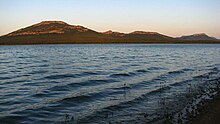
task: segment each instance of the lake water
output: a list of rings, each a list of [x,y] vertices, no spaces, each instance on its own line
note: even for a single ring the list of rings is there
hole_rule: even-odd
[[[165,118],[166,113],[176,115],[190,105],[195,105],[199,101],[210,98],[210,94],[214,94],[218,86],[217,79],[220,74],[220,45],[149,45],[137,44],[124,45],[44,45],[10,46],[0,46],[0,123],[92,123],[130,123],[159,122]]]

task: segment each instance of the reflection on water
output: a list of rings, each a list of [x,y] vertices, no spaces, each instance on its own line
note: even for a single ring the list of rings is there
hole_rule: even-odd
[[[116,123],[114,122],[127,123],[160,122],[166,120],[181,121],[177,119],[180,115],[184,117],[191,105],[195,105],[204,99],[210,98],[211,95],[214,94],[218,87],[218,81],[220,66],[220,45],[30,45],[28,46],[0,46],[0,118],[3,123]]]

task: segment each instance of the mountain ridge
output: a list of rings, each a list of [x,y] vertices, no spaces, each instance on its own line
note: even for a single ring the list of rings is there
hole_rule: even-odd
[[[23,28],[20,29],[7,34],[0,37],[0,44],[46,44],[75,43],[191,43],[187,41],[191,41],[194,43],[218,43],[216,38],[209,37],[209,36],[203,33],[204,34],[197,34],[176,38],[164,35],[157,32],[135,31],[128,33],[115,32],[111,30],[104,32],[100,32],[78,25],[71,25],[63,21],[42,21],[42,22]],[[197,37],[193,39],[192,37]]]

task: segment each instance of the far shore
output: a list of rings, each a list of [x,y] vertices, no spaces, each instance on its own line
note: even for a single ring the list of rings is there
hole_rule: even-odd
[[[24,42],[0,42],[0,46],[7,45],[63,45],[67,44],[65,45],[71,44],[69,45],[74,44],[220,44],[220,42],[212,41],[206,41],[208,42],[200,41],[187,41],[169,42],[164,41],[154,42],[148,42],[150,41],[144,42],[92,42],[94,41],[88,42],[56,42],[55,40],[55,42],[35,43],[37,42],[32,43]]]

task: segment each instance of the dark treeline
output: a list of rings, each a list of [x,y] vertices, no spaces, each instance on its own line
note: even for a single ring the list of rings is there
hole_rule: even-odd
[[[206,41],[202,40],[198,41],[195,40],[191,41],[187,40],[169,39],[159,39],[141,38],[121,37],[112,37],[100,35],[87,35],[87,36],[79,34],[46,34],[42,35],[35,35],[15,36],[2,36],[0,39],[0,45],[16,45],[35,44],[219,44],[220,42],[218,41]]]

